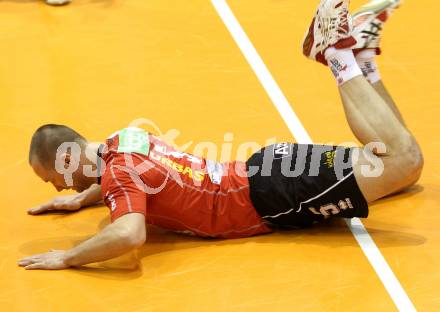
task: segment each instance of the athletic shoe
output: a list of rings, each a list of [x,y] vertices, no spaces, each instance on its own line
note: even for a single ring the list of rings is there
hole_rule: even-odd
[[[345,49],[350,48],[356,44],[356,40],[352,37],[352,20],[348,10],[349,0],[322,0],[303,42],[303,51],[304,55],[311,59],[327,65],[324,55],[325,51],[330,47],[334,47],[337,49]]]
[[[380,41],[384,23],[386,22],[392,13],[399,5],[401,1],[399,0],[373,0],[361,7],[353,16],[353,24],[354,26],[353,35],[357,42],[353,49],[355,53],[367,48],[372,49],[376,49],[377,56],[381,53],[380,48]]]

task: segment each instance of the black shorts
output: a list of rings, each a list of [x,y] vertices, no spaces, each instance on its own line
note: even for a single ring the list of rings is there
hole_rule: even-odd
[[[353,148],[319,145],[311,145],[287,143],[279,143],[267,147],[256,153],[246,162],[252,203],[261,217],[270,225],[288,228],[305,227],[334,216],[346,218],[360,217],[365,219],[368,215],[368,205],[357,184],[352,167],[352,158]]]

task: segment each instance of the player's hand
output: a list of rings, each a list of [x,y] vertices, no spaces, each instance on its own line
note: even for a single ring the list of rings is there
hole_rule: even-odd
[[[58,270],[65,269],[69,267],[65,262],[65,257],[66,251],[62,250],[52,250],[47,253],[39,254],[28,257],[22,259],[17,262],[19,266],[23,267],[28,270],[36,269],[51,270]]]
[[[57,197],[50,201],[44,204],[32,208],[28,210],[28,214],[35,215],[40,214],[44,212],[51,211],[78,211],[81,207],[81,201],[78,195],[69,195],[65,196],[61,196]]]

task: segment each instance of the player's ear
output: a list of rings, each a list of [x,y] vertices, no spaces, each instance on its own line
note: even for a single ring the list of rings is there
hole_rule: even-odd
[[[68,169],[71,162],[71,155],[68,153],[61,153],[63,154],[58,154],[56,159],[55,162],[55,168],[59,168],[62,170],[61,168]],[[58,167],[57,165],[58,163]]]
[[[67,168],[70,164],[71,160],[71,155],[68,153],[63,153],[62,156],[61,156],[64,161],[65,168],[66,166]]]

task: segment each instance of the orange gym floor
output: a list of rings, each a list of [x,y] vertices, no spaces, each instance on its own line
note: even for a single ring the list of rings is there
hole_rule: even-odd
[[[100,206],[70,214],[26,215],[26,209],[58,195],[52,186],[39,181],[26,161],[32,131],[44,123],[68,124],[93,141],[100,141],[137,118],[147,118],[155,122],[163,133],[178,134],[175,141],[180,145],[190,144],[188,152],[199,142],[210,141],[222,146],[225,133],[233,133],[233,156],[240,144],[255,141],[262,145],[275,136],[278,142],[294,139],[209,0],[74,0],[70,6],[50,7],[37,0],[0,0],[0,132],[0,183],[2,206],[0,225],[0,311],[394,311],[398,309],[344,222],[339,220],[310,229],[236,240],[204,240],[175,234],[150,227],[148,241],[139,251],[140,268],[134,271],[123,269],[136,259],[133,255],[81,269],[58,271],[26,271],[15,264],[19,258],[51,249],[66,249],[91,236],[109,222],[107,207]],[[385,199],[371,206],[370,217],[364,224],[407,294],[418,311],[440,311],[440,159],[439,120],[440,110],[438,40],[439,19],[433,13],[440,9],[440,2],[433,0],[408,0],[395,14],[386,27],[383,42],[384,55],[379,58],[382,76],[424,151],[426,166],[419,184],[403,194]],[[301,54],[300,46],[304,33],[319,1],[277,0],[228,0],[229,5],[315,143],[339,143],[355,140],[346,123],[333,78],[327,69],[305,59]],[[354,8],[363,3],[357,0],[352,3]]]

